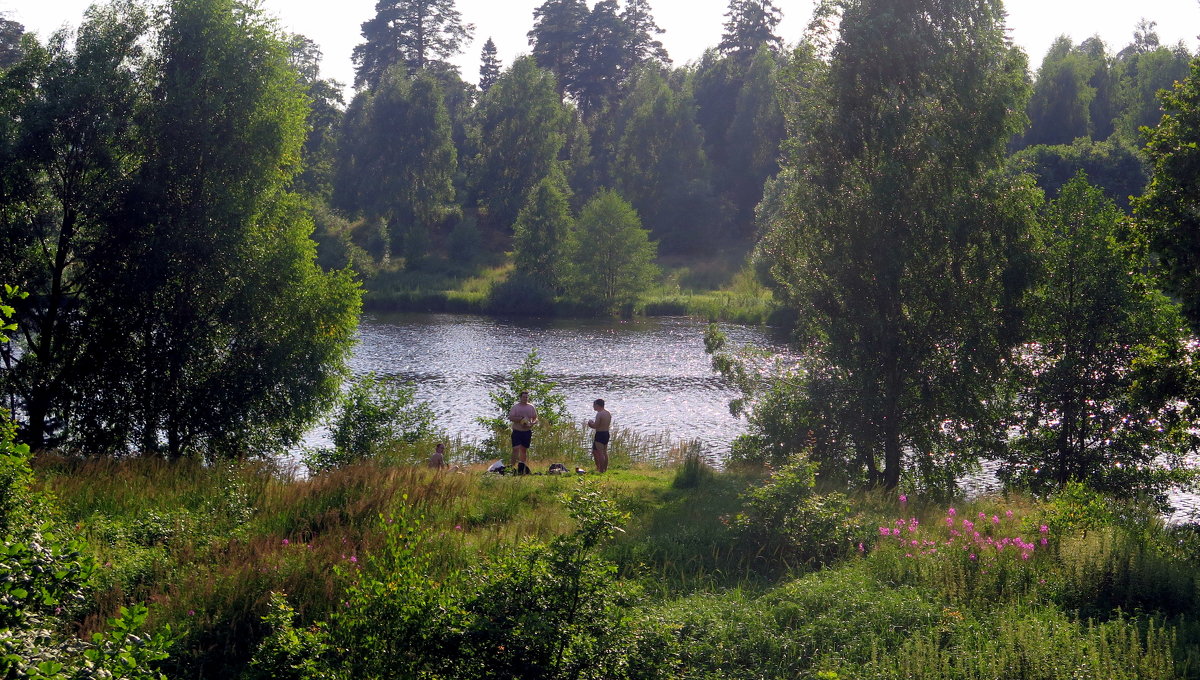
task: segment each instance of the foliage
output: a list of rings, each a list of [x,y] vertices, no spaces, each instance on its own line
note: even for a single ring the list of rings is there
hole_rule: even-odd
[[[149,634],[137,635],[146,622],[147,609],[140,604],[130,608],[120,607],[120,617],[108,620],[108,631],[94,633],[91,644],[81,642],[66,631],[66,619],[80,610],[87,599],[97,565],[80,542],[68,537],[53,521],[54,508],[49,498],[35,491],[28,446],[14,442],[14,426],[7,411],[0,409],[0,575],[0,673],[6,678],[48,680],[87,677],[109,677],[133,680],[166,680],[151,668],[166,657],[173,640],[169,626]],[[11,310],[0,304],[0,327],[8,326]],[[15,297],[19,291],[6,284],[5,297]]]
[[[713,197],[712,171],[704,151],[704,139],[696,120],[695,104],[688,86],[676,92],[657,69],[643,68],[632,79],[629,92],[622,100],[614,115],[616,127],[611,173],[613,186],[635,209],[664,253],[710,251],[718,241],[717,228],[720,209]]]
[[[1149,179],[1149,170],[1135,149],[1113,138],[1099,143],[1083,138],[1068,144],[1053,146],[1035,146],[1024,149],[1010,157],[1009,164],[1022,171],[1029,172],[1037,177],[1038,185],[1051,198],[1057,197],[1062,188],[1080,171],[1085,172],[1090,183],[1103,190],[1105,195],[1123,209],[1128,211],[1131,197],[1141,195]]]
[[[248,680],[298,680],[323,677],[321,673],[321,659],[330,649],[323,629],[319,624],[309,629],[297,629],[294,625],[296,612],[288,603],[286,595],[281,593],[272,593],[268,612],[262,619],[271,631],[259,644],[245,676]]]
[[[1003,359],[1019,336],[1018,304],[1025,285],[1027,231],[1038,197],[1026,181],[999,173],[1005,144],[1020,122],[1011,112],[1020,106],[1027,88],[1023,55],[1006,41],[999,1],[922,0],[902,3],[856,0],[826,3],[818,14],[814,43],[832,51],[827,66],[811,45],[798,48],[784,83],[788,105],[787,209],[769,228],[760,247],[781,303],[795,312],[800,351],[808,360],[803,398],[826,425],[812,430],[834,454],[860,468],[859,478],[893,488],[900,482],[905,449],[916,451],[918,460],[942,460],[953,449],[961,459],[960,436],[981,436],[994,420],[984,407]],[[841,16],[836,33],[828,19]]]
[[[429,403],[415,400],[415,386],[369,372],[353,379],[330,418],[333,449],[317,449],[306,453],[305,462],[311,473],[323,472],[350,463],[363,460],[389,451],[401,442],[427,442],[440,434],[436,426],[436,415]]]
[[[649,287],[658,270],[654,263],[657,244],[649,240],[649,232],[642,227],[638,214],[629,203],[614,191],[601,191],[583,207],[576,222],[572,240],[574,269],[567,291],[567,297],[589,305],[596,314],[609,314],[631,307],[636,298]]]
[[[149,21],[144,7],[130,1],[90,8],[73,44],[67,31],[56,33],[44,47],[31,38],[19,61],[0,76],[0,106],[7,121],[0,129],[0,168],[5,198],[0,215],[0,280],[19,283],[33,296],[16,305],[23,336],[15,346],[2,347],[4,395],[16,398],[24,423],[22,438],[38,450],[61,441],[64,423],[73,416],[81,357],[87,345],[89,320],[80,275],[95,261],[92,246],[104,221],[112,219],[118,201],[128,191],[129,177],[144,159],[138,137],[138,122],[147,94],[147,61],[143,45]]]
[[[454,210],[452,204],[455,194],[453,183],[458,161],[442,87],[433,75],[423,72],[413,78],[397,67],[386,71],[373,89],[359,93],[345,118],[337,168],[335,198],[339,206],[353,214],[361,214],[380,229],[378,257],[386,263],[394,252],[404,258],[407,266],[426,255],[430,247],[432,233]]]
[[[620,530],[621,517],[611,500],[585,485],[564,500],[578,527],[547,545],[529,543],[500,555],[471,573],[459,573],[434,563],[426,547],[434,540],[430,531],[404,514],[385,519],[386,544],[342,573],[351,581],[344,603],[327,622],[304,631],[295,631],[291,609],[277,596],[269,618],[274,630],[261,646],[251,667],[262,677],[317,678],[333,672],[359,677],[481,677],[578,678],[629,677],[631,667],[644,668],[653,665],[633,654],[641,637],[621,611],[632,603],[635,590],[612,582],[614,567],[594,555],[597,548]]]
[[[1108,61],[1101,45],[1100,53],[1088,49],[1089,44],[1074,46],[1067,36],[1059,36],[1051,46],[1038,70],[1032,95],[1027,106],[1031,126],[1020,139],[1024,146],[1047,145],[1067,145],[1080,138],[1102,139],[1106,136],[1098,133],[1106,127],[1111,130],[1111,120],[1092,120],[1092,109],[1097,108],[1097,99],[1109,78]]]
[[[552,294],[560,292],[569,274],[569,240],[574,221],[569,203],[570,190],[559,168],[553,168],[552,173],[535,185],[530,192],[514,226],[514,264],[519,275],[530,288],[540,289]]]
[[[365,42],[355,47],[352,56],[356,68],[355,87],[362,89],[374,89],[392,67],[399,66],[402,74],[414,74],[426,68],[445,64],[445,60],[460,53],[463,42],[469,42],[475,28],[472,24],[464,24],[453,0],[379,0],[375,7],[375,16],[362,24],[362,36]]]
[[[1028,322],[1034,342],[1018,356],[1010,439],[1003,457],[1002,478],[1040,492],[1074,481],[1084,481],[1114,496],[1161,495],[1177,477],[1168,470],[1182,466],[1181,456],[1198,444],[1189,432],[1191,418],[1181,398],[1190,393],[1192,362],[1183,331],[1183,322],[1176,309],[1143,274],[1150,264],[1120,211],[1078,174],[1049,206],[1044,227],[1038,232],[1037,247],[1045,277],[1031,293]]]
[[[520,392],[529,391],[529,403],[536,408],[539,422],[552,428],[558,425],[570,423],[570,415],[567,410],[565,396],[555,390],[557,385],[540,369],[541,359],[538,355],[537,348],[533,348],[523,359],[521,364],[509,374],[505,383],[496,390],[489,391],[489,398],[496,416],[479,418],[478,422],[492,432],[494,437],[511,426],[507,416],[512,406],[518,403]]]
[[[1200,59],[1192,60],[1190,75],[1163,96],[1163,105],[1169,112],[1150,134],[1146,150],[1152,169],[1152,178],[1144,196],[1134,202],[1136,214],[1148,234],[1165,290],[1180,301],[1183,313],[1194,331],[1200,327],[1200,226],[1200,220],[1194,208],[1200,196],[1194,179],[1200,171]]]
[[[483,222],[505,232],[512,228],[524,201],[533,187],[552,172],[564,143],[571,116],[558,97],[553,76],[539,67],[531,56],[517,59],[497,80],[480,102],[481,154],[475,161],[473,183]]]
[[[733,518],[733,523],[748,551],[768,556],[772,561],[790,568],[817,567],[832,563],[850,553],[863,536],[863,532],[846,496],[839,492],[819,493],[816,489],[816,465],[801,456],[795,456],[762,484],[746,493],[744,510]]]
[[[31,64],[5,72],[5,78],[24,73],[23,91],[55,95],[56,106],[67,107],[34,125],[32,116],[19,116],[30,135],[71,150],[70,202],[50,211],[76,223],[59,222],[52,237],[12,221],[24,244],[44,243],[46,248],[4,250],[22,257],[22,267],[41,267],[33,252],[51,253],[54,266],[35,277],[37,292],[24,307],[33,322],[25,326],[21,358],[51,362],[38,372],[59,395],[33,389],[20,394],[27,441],[44,447],[49,432],[64,445],[93,454],[133,451],[177,457],[189,453],[217,456],[272,453],[297,440],[335,395],[360,304],[357,287],[347,272],[325,274],[316,266],[305,204],[287,190],[296,172],[305,135],[306,98],[289,63],[290,49],[260,13],[232,0],[179,0],[168,5],[150,35],[132,5],[97,8],[73,59],[64,52],[50,61],[59,65],[39,76]],[[8,163],[4,172],[33,172],[39,182],[48,182],[30,156]],[[56,349],[46,354],[27,350],[34,345]],[[61,349],[71,361],[50,360]]]

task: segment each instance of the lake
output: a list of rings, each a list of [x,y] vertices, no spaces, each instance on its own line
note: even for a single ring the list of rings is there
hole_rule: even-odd
[[[707,453],[719,458],[728,452],[731,440],[745,431],[745,422],[730,416],[727,403],[738,395],[728,382],[712,371],[702,342],[707,323],[682,316],[618,320],[499,318],[469,315],[400,313],[364,315],[350,366],[354,373],[376,372],[414,383],[418,399],[428,402],[437,413],[438,424],[453,436],[477,439],[487,435],[475,418],[493,415],[487,392],[497,389],[533,348],[542,360],[541,367],[565,397],[570,413],[580,422],[593,415],[592,400],[602,397],[613,414],[615,427],[682,440],[699,440]],[[784,344],[767,330],[731,324],[721,324],[732,345],[751,343],[785,352]]]
[[[728,453],[732,439],[746,430],[745,421],[730,416],[728,402],[739,395],[729,383],[712,371],[702,340],[707,323],[687,317],[662,317],[619,320],[504,318],[451,314],[364,314],[350,367],[356,375],[373,371],[414,383],[418,399],[429,402],[437,414],[438,424],[452,436],[479,440],[487,434],[475,418],[493,415],[487,393],[499,387],[532,349],[538,349],[542,369],[558,386],[572,415],[581,422],[591,416],[593,399],[604,398],[614,418],[614,427],[631,429],[643,435],[661,435],[674,441],[699,440],[706,455],[719,461]],[[769,330],[732,324],[721,324],[732,345],[753,344],[787,354],[785,342]],[[1190,521],[1200,512],[1200,495],[1176,489],[1171,500],[1176,509],[1171,521]],[[998,490],[993,464],[985,463],[983,473],[963,481],[966,491],[980,493]],[[316,432],[306,439],[305,445],[329,445],[326,433]]]

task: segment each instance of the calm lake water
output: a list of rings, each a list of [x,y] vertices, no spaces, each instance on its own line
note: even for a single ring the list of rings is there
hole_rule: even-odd
[[[603,397],[614,416],[614,427],[632,429],[643,435],[662,435],[673,441],[699,440],[706,455],[718,460],[727,455],[732,439],[745,431],[745,421],[731,417],[727,405],[738,393],[712,370],[703,346],[704,322],[684,317],[615,320],[500,318],[466,315],[404,313],[364,315],[360,328],[360,340],[349,365],[355,373],[375,372],[413,382],[419,399],[429,402],[437,414],[439,425],[453,436],[479,440],[487,433],[474,419],[492,414],[487,392],[496,389],[534,347],[542,360],[541,369],[557,384],[572,415],[581,422],[593,414],[591,402]],[[787,353],[786,345],[767,330],[731,324],[721,324],[732,345],[752,344]],[[1178,489],[1172,495],[1175,522],[1200,520],[1200,496]],[[985,462],[983,473],[963,481],[967,493],[984,493],[999,490],[993,466]],[[306,445],[328,445],[327,435],[319,430],[307,439]]]
[[[680,317],[616,320],[497,318],[464,314],[365,314],[360,327],[360,340],[350,364],[355,373],[375,372],[415,383],[418,398],[432,404],[440,425],[452,435],[480,439],[487,433],[474,419],[493,415],[488,397],[523,360],[530,350],[537,348],[542,368],[565,397],[570,414],[582,421],[594,414],[591,405],[594,398],[604,398],[614,418],[614,427],[632,429],[641,434],[662,434],[677,440],[699,440],[709,454],[722,458],[733,438],[745,431],[745,423],[729,415],[728,402],[738,395],[726,381],[712,371],[702,343],[706,322]],[[783,350],[783,345],[761,328],[722,324],[732,344],[754,344]]]

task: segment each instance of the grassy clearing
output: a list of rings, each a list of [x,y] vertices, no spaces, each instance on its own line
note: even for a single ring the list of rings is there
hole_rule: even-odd
[[[406,515],[423,530],[421,581],[453,583],[532,542],[546,543],[575,529],[561,499],[589,478],[626,518],[623,531],[597,555],[613,567],[612,588],[635,587],[641,596],[625,605],[623,619],[637,635],[639,658],[656,660],[626,677],[729,678],[1200,678],[1200,539],[1191,527],[1165,527],[1153,513],[1135,506],[1099,505],[1079,490],[1048,501],[1023,497],[987,498],[949,506],[875,493],[853,495],[837,517],[853,536],[830,561],[805,559],[810,533],[831,526],[817,510],[839,507],[832,496],[805,489],[788,515],[822,521],[806,526],[759,527],[747,492],[780,479],[755,468],[715,472],[684,456],[688,448],[626,433],[614,441],[614,469],[604,477],[490,477],[475,463],[458,472],[435,472],[413,464],[419,447],[305,479],[262,464],[201,465],[144,460],[78,462],[45,457],[36,466],[40,484],[56,498],[62,523],[72,526],[104,568],[79,625],[87,633],[125,602],[151,602],[152,624],[182,632],[167,670],[169,677],[237,677],[270,629],[264,622],[273,593],[285,593],[300,625],[328,619],[354,581],[358,566],[386,548],[390,516]],[[566,428],[556,436],[540,437],[534,460],[584,465],[582,435]],[[770,502],[793,502],[777,493]],[[382,630],[404,628],[392,620]]]

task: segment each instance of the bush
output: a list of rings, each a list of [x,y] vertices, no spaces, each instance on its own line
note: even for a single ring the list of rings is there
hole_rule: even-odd
[[[401,443],[412,443],[437,437],[440,433],[435,424],[436,415],[429,404],[415,400],[415,387],[410,384],[402,384],[395,380],[370,373],[354,379],[331,419],[334,448],[310,450],[304,456],[304,461],[310,472],[316,473],[375,456]]]
[[[597,678],[660,677],[659,670],[672,664],[662,630],[648,622],[641,629],[627,613],[639,591],[615,580],[615,567],[597,556],[596,549],[614,535],[625,518],[594,486],[582,485],[565,501],[578,527],[546,544],[530,542],[464,573],[434,563],[430,532],[402,513],[384,522],[385,545],[340,573],[349,584],[342,606],[324,623],[303,631],[295,630],[291,609],[277,597],[268,620],[273,630],[258,648],[251,665],[256,677],[305,678],[330,677],[446,677]]]
[[[734,522],[749,549],[778,560],[783,567],[820,566],[829,563],[849,553],[865,536],[858,517],[853,513],[848,498],[841,493],[818,494],[815,489],[815,464],[798,455],[760,486],[747,492],[745,509],[735,517]]]

